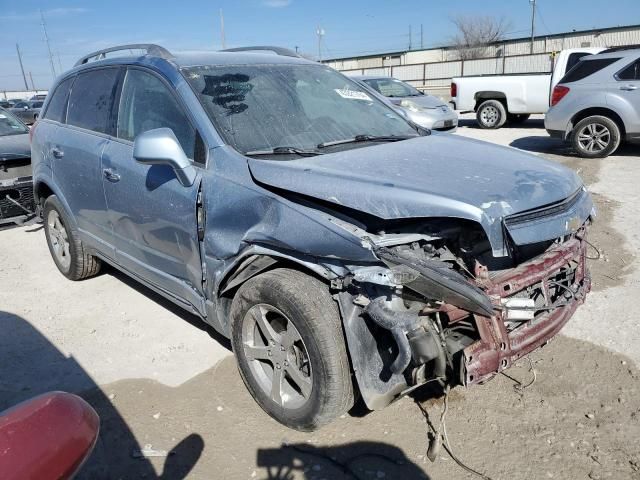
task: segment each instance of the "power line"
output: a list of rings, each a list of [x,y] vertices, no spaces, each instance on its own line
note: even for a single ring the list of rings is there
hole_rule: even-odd
[[[28,89],[27,79],[26,78],[23,65],[21,54],[19,47],[19,46],[16,42],[16,49],[19,61],[20,67],[22,74],[22,75],[26,89]]]
[[[41,22],[42,27],[43,29],[45,40],[47,45],[50,63],[51,69],[52,74],[54,79],[56,78],[56,73],[51,49],[49,39],[47,32],[46,27],[44,16],[42,10],[40,10]]]

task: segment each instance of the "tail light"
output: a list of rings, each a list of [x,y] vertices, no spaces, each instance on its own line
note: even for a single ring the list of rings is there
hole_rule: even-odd
[[[457,84],[453,82],[452,81],[450,88],[450,96],[453,98],[457,97]]]
[[[33,136],[37,124],[37,120],[29,129],[29,140],[31,144]]]
[[[556,86],[555,86],[552,93],[551,102],[551,106],[553,106],[560,102],[569,92],[571,90],[567,87],[562,85],[558,85]]]

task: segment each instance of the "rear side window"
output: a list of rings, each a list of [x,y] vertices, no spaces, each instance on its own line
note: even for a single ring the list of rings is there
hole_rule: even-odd
[[[640,59],[638,59],[619,73],[618,72],[617,78],[620,80],[640,80]]]
[[[135,69],[129,69],[126,75],[121,95],[118,113],[117,136],[126,140],[133,141],[137,135],[149,130],[160,128],[171,128],[188,158],[195,159],[196,155],[196,140],[197,134],[173,94],[159,78],[149,73]]]
[[[64,123],[66,114],[66,107],[69,91],[74,77],[70,77],[59,84],[50,100],[46,111],[43,118],[59,122]]]
[[[590,53],[586,52],[576,52],[571,54],[570,54],[567,61],[566,72],[570,71],[579,61],[581,59],[586,56],[590,55]]]
[[[110,68],[90,71],[86,73],[79,74],[74,83],[69,96],[67,123],[73,125],[100,133],[109,133],[109,122],[119,69]]]
[[[608,58],[604,59],[597,59],[591,60],[583,59],[578,62],[560,81],[561,84],[575,82],[583,79],[595,73],[620,60],[620,58]]]

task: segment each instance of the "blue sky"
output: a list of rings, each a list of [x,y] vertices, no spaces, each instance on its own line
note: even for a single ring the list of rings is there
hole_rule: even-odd
[[[504,17],[511,21],[511,36],[527,36],[531,11],[528,0],[367,0],[182,0],[133,1],[129,0],[73,1],[0,0],[0,91],[24,87],[15,51],[15,43],[20,43],[26,72],[31,71],[37,88],[47,88],[52,78],[38,10],[43,9],[54,56],[56,71],[69,69],[82,54],[115,44],[143,42],[160,43],[171,50],[220,49],[219,8],[224,14],[227,46],[266,44],[294,47],[312,55],[317,53],[316,27],[320,24],[325,31],[323,54],[325,58],[369,52],[407,49],[409,42],[409,25],[412,26],[414,47],[420,44],[420,24],[424,24],[424,46],[445,45],[455,31],[449,19],[458,14]],[[640,0],[608,0],[604,10],[600,0],[538,0],[537,32],[541,34],[577,29],[599,28],[640,22]]]

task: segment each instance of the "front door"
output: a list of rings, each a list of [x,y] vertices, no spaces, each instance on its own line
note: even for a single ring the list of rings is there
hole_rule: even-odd
[[[155,286],[189,304],[199,312],[204,313],[201,264],[196,214],[200,175],[191,187],[183,187],[170,167],[159,165],[142,165],[133,159],[133,139],[142,132],[163,127],[172,129],[189,158],[194,158],[198,136],[168,85],[153,73],[142,69],[132,68],[126,72],[120,97],[117,119],[117,138],[110,141],[102,155],[103,184],[113,235],[117,262],[131,272]]]

